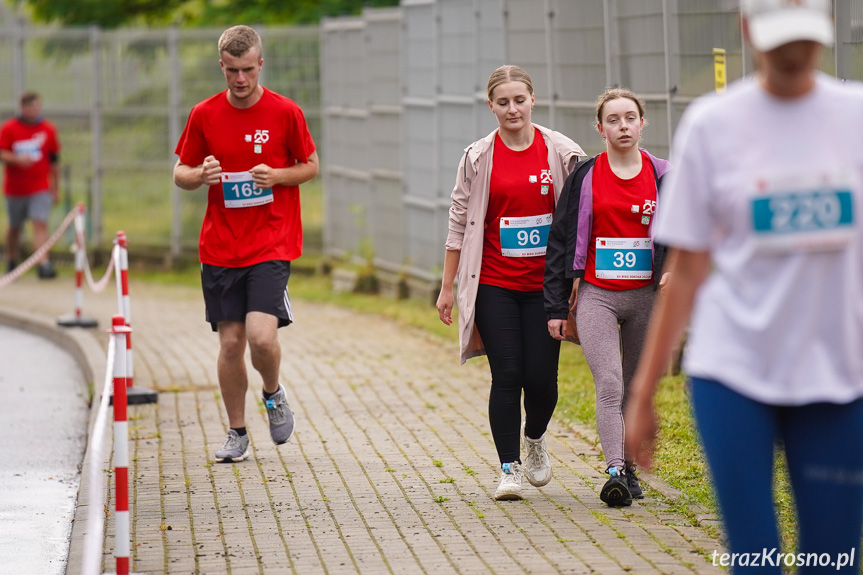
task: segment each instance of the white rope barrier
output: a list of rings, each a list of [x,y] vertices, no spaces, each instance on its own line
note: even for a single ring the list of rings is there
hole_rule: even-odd
[[[107,367],[98,411],[91,438],[91,442],[89,450],[89,473],[90,481],[88,493],[87,528],[84,542],[82,568],[81,575],[101,575],[101,563],[103,543],[103,534],[106,511],[103,502],[103,495],[104,475],[102,471],[104,450],[104,440],[110,396],[113,385],[113,369],[116,351],[116,340],[111,336],[109,343],[106,363]]]
[[[98,323],[95,319],[83,316],[83,307],[84,293],[83,284],[85,275],[89,287],[95,293],[99,293],[106,288],[110,280],[111,272],[114,267],[114,261],[113,252],[104,275],[97,283],[93,281],[85,246],[85,209],[83,203],[79,203],[75,217],[75,241],[72,248],[74,255],[75,268],[74,313],[58,317],[57,324],[63,327],[79,327],[88,328],[97,327]],[[117,250],[116,244],[113,251]]]
[[[108,285],[114,264],[114,253],[117,249],[117,240],[114,241],[115,247],[114,247],[105,272],[102,278],[97,282],[94,281],[89,263],[89,259],[86,252],[85,230],[83,207],[75,221],[76,241],[73,250],[76,256],[76,268],[82,267],[84,275],[91,290],[95,293],[101,293]]]
[[[0,277],[0,290],[9,285],[35,266],[59,239],[73,221],[81,208],[77,207],[67,214],[59,227],[48,239],[45,243],[41,246],[29,257],[23,262],[11,271]]]
[[[90,288],[95,293],[100,293],[106,289],[110,282],[111,278],[111,273],[114,267],[114,252],[119,249],[116,245],[112,249],[111,257],[108,263],[107,268],[102,278],[98,282],[94,282],[87,256],[85,250],[83,261],[85,277]]]

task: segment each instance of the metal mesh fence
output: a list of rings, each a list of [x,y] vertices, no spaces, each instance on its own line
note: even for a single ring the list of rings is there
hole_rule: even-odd
[[[331,19],[321,28],[325,67],[339,72],[323,76],[325,143],[331,154],[322,161],[327,198],[326,247],[336,254],[364,254],[381,267],[431,279],[438,278],[443,261],[449,199],[459,160],[466,146],[497,126],[486,104],[485,87],[488,76],[499,64],[519,64],[531,74],[537,99],[533,120],[569,135],[591,155],[605,149],[594,127],[594,100],[604,88],[617,85],[633,89],[646,101],[648,124],[641,143],[658,156],[667,157],[679,117],[692,99],[715,88],[714,49],[724,49],[728,83],[754,70],[751,54],[744,50],[739,21],[739,0],[411,0],[403,0],[386,25],[373,26],[376,10],[367,10],[362,17]],[[826,73],[863,81],[863,0],[835,0],[836,48],[825,51],[821,67]],[[395,59],[402,61],[398,73],[388,75],[387,94],[402,94],[385,123],[373,114],[384,85],[369,72],[390,67]],[[385,191],[375,176],[375,154],[385,145],[393,158],[401,157],[400,167],[390,172]],[[368,48],[373,44],[390,52],[385,60]],[[401,124],[400,137],[390,141],[394,123]]]
[[[176,159],[174,149],[192,106],[226,87],[218,63],[217,42],[222,29],[125,29],[105,32],[97,28],[41,28],[7,22],[0,30],[0,70],[14,81],[0,83],[0,120],[16,114],[18,95],[25,89],[40,92],[46,117],[57,125],[61,140],[64,202],[84,201],[90,211],[90,242],[102,246],[121,228],[136,245],[162,248],[171,253],[195,249],[206,200],[205,188],[189,192],[174,189],[171,172]],[[262,84],[297,101],[304,110],[316,144],[322,144],[320,113],[319,35],[317,28],[261,28],[264,45]]]
[[[489,72],[505,62],[521,65],[532,74],[537,97],[534,120],[569,135],[591,155],[604,149],[594,127],[594,99],[607,86],[624,85],[646,99],[649,124],[642,143],[659,156],[667,155],[679,117],[691,99],[714,88],[713,49],[725,49],[728,82],[753,71],[751,56],[743,47],[735,0],[404,0],[398,8],[364,10],[362,16],[328,19],[315,28],[258,27],[264,42],[263,84],[297,101],[304,110],[321,156],[325,200],[307,226],[307,244],[322,242],[330,253],[370,256],[378,266],[433,280],[440,272],[450,194],[462,149],[497,126],[486,104],[485,87]],[[125,229],[131,241],[177,253],[195,248],[204,208],[204,191],[182,192],[172,185],[173,151],[192,105],[225,88],[215,48],[221,29],[121,29],[33,27],[19,21],[0,5],[0,73],[10,81],[0,82],[0,121],[15,113],[19,94],[26,88],[42,94],[46,116],[58,125],[62,144],[63,186],[71,203],[84,200],[91,210],[91,242],[104,245],[117,229]],[[836,47],[825,52],[822,69],[844,78],[863,80],[863,0],[835,0]],[[316,236],[315,225],[323,226],[323,240]]]

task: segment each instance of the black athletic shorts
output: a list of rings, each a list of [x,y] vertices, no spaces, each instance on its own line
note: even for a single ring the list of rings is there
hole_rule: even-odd
[[[287,288],[287,284],[290,273],[290,261],[266,261],[249,267],[231,268],[202,264],[201,269],[202,286],[206,309],[206,320],[211,324],[213,331],[217,331],[217,323],[223,321],[245,321],[247,313],[251,311],[263,312],[278,317],[278,327],[285,327],[294,321]]]

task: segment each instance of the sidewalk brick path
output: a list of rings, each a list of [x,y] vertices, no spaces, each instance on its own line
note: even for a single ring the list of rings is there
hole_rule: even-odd
[[[249,364],[250,385],[246,413],[251,442],[251,458],[238,464],[210,463],[225,436],[226,420],[216,377],[217,337],[203,320],[203,303],[198,289],[132,283],[131,293],[135,385],[159,390],[158,405],[129,406],[132,571],[151,574],[412,573],[721,573],[708,556],[723,545],[675,511],[656,491],[648,489],[647,499],[622,509],[607,508],[597,497],[603,481],[597,451],[580,435],[555,423],[550,430],[548,445],[554,461],[554,480],[542,490],[525,485],[526,501],[495,503],[491,498],[498,479],[498,465],[487,422],[488,369],[481,359],[459,367],[456,349],[393,322],[334,307],[295,301],[296,324],[280,331],[283,358],[281,372],[298,425],[292,442],[278,447],[271,443],[257,375]],[[28,313],[51,320],[72,310],[72,282],[65,274],[55,282],[39,282],[29,276],[0,291],[0,310]],[[111,289],[104,294],[85,293],[84,314],[99,319],[101,329],[89,331],[106,348],[105,328],[118,308]],[[73,534],[69,573],[78,573],[86,516],[80,508]],[[113,512],[106,524],[103,568],[113,573]],[[110,511],[114,505],[110,474],[105,474]],[[101,386],[104,372],[94,376]]]

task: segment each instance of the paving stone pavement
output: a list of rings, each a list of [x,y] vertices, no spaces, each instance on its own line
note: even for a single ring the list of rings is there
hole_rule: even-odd
[[[647,499],[622,509],[607,508],[597,497],[604,479],[590,431],[553,424],[547,437],[555,468],[552,483],[538,490],[526,483],[524,502],[493,502],[499,468],[487,421],[488,368],[482,359],[459,367],[456,347],[381,318],[305,301],[293,301],[297,323],[279,332],[283,356],[281,373],[298,426],[292,441],[279,447],[270,442],[258,375],[249,366],[250,390],[247,399],[247,426],[251,436],[250,459],[236,464],[210,463],[224,438],[227,424],[216,377],[217,337],[203,320],[203,300],[197,289],[132,282],[130,286],[135,385],[159,391],[158,404],[129,407],[132,572],[153,574],[412,573],[720,573],[709,555],[726,550],[717,539],[676,511],[664,494],[675,494],[646,473]],[[73,310],[73,283],[67,272],[53,282],[39,282],[30,274],[0,292],[0,319],[70,343],[88,365],[97,393],[105,376],[106,329],[118,307],[112,288],[100,295],[85,292],[84,314],[100,320],[99,330],[56,329],[54,319]],[[85,486],[90,480],[85,471],[72,538],[68,573],[79,573],[88,505]],[[114,572],[113,485],[106,471],[107,516],[103,554],[103,571]]]

